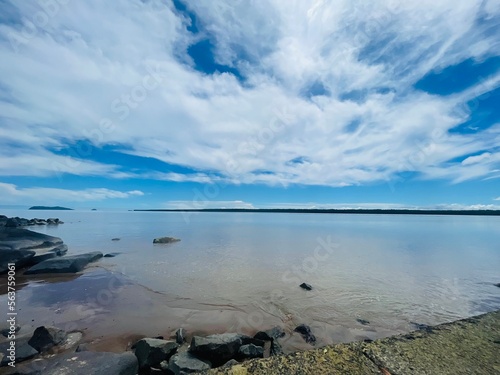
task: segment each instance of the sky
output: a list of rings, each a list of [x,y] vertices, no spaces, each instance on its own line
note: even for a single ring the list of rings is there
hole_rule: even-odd
[[[60,205],[76,208],[285,208],[467,208],[500,209],[500,2],[496,0],[383,0],[375,2],[348,0],[220,0],[204,1],[170,0],[56,0],[22,1],[0,0],[0,206]]]

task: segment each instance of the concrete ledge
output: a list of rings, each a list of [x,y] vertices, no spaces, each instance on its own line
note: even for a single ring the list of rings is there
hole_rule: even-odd
[[[206,374],[221,374],[234,375],[257,374],[296,375],[337,374],[426,375],[489,374],[500,374],[500,310],[494,312],[433,327],[368,343],[359,343],[341,344],[293,354],[249,361],[229,368],[209,370]]]

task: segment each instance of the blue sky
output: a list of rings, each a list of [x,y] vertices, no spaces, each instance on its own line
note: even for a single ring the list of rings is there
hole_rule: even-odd
[[[48,1],[0,1],[0,206],[50,204],[89,208],[336,207],[500,208],[500,4],[497,0],[443,1],[363,1],[284,0],[238,1],[188,2],[184,0]]]

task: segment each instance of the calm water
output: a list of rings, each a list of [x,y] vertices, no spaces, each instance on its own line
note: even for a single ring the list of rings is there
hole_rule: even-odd
[[[60,237],[68,244],[71,254],[91,251],[120,252],[120,256],[100,260],[102,266],[175,301],[179,307],[184,301],[191,306],[226,306],[244,315],[247,323],[256,327],[279,322],[292,329],[296,324],[307,323],[323,335],[323,343],[346,341],[367,337],[374,338],[411,329],[411,322],[435,324],[490,311],[500,308],[500,289],[491,284],[500,282],[500,217],[294,214],[242,213],[183,213],[76,211],[3,211],[4,215],[28,217],[59,217],[66,223],[57,227],[35,227],[39,231]],[[161,236],[179,237],[181,242],[168,245],[152,245],[152,239]],[[315,288],[310,292],[302,291],[297,285],[305,281]],[[357,322],[358,317],[371,323],[365,326]],[[111,242],[113,237],[120,237],[121,241]]]

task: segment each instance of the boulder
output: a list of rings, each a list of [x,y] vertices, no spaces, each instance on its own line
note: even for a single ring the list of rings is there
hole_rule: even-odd
[[[500,283],[496,283],[498,284],[494,284],[495,286],[500,288]]]
[[[103,256],[106,258],[111,258],[116,256],[120,254],[121,253],[115,252],[111,252],[113,253],[108,253]]]
[[[300,287],[305,290],[309,291],[313,289],[311,285],[306,283],[302,283],[301,285],[300,283]]]
[[[62,343],[67,339],[67,333],[63,330],[59,329],[55,327],[51,327],[39,326],[34,332],[32,337],[27,343],[41,353],[46,351],[53,347]]]
[[[175,333],[176,339],[177,344],[182,345],[186,340],[186,336],[185,331],[183,328],[179,328]]]
[[[21,226],[21,224],[18,218],[8,218],[4,226],[8,228],[15,228]]]
[[[294,329],[294,331],[300,333],[303,338],[306,342],[306,343],[313,344],[313,346],[316,342],[316,338],[312,332],[309,326],[305,325],[306,324],[301,324]]]
[[[161,365],[161,369],[164,371],[170,370],[175,375],[190,373],[194,373],[208,370],[212,367],[209,362],[197,358],[188,352],[173,355],[168,364],[164,361]]]
[[[171,237],[163,237],[159,238],[155,238],[153,241],[154,244],[165,244],[174,243],[180,241],[180,239],[178,239]]]
[[[284,337],[286,334],[282,327],[273,327],[272,329],[264,331],[260,331],[255,334],[254,338],[266,341],[271,341],[270,352],[270,356],[275,356],[284,354],[281,345],[278,341],[278,339]]]
[[[14,263],[17,269],[29,264],[30,260],[35,256],[36,252],[28,250],[0,250],[0,274],[8,273],[9,269],[9,264]]]
[[[55,225],[59,224],[59,219],[57,218],[48,218],[46,222],[47,222],[47,224],[51,225]]]
[[[120,238],[112,238],[111,241],[120,241]]]
[[[233,333],[227,333],[223,334],[218,334],[210,335],[205,337],[195,336],[192,339],[189,351],[191,353],[197,357],[211,362],[216,367],[223,364],[229,360],[237,357],[239,349],[243,344],[243,339],[247,337],[245,336]]]
[[[33,357],[37,355],[38,351],[34,348],[30,346],[28,342],[30,338],[29,336],[22,336],[16,338],[15,343],[15,362],[18,363],[24,361]],[[11,360],[9,351],[10,345],[10,340],[0,343],[0,357],[2,357],[0,364],[0,366],[7,366]]]
[[[35,256],[29,260],[28,265],[32,266],[33,265],[40,263],[43,261],[61,256],[65,255],[67,253],[68,249],[66,245],[62,243],[62,245],[56,247],[47,251],[48,250],[36,251],[36,252]]]
[[[168,361],[172,355],[176,353],[178,346],[175,342],[159,339],[149,338],[145,338],[137,341],[135,348],[135,354],[138,360],[139,368],[159,367],[160,363],[163,361]]]
[[[85,352],[67,353],[59,355],[33,363],[17,366],[15,374],[22,375],[60,374],[83,375],[136,375],[138,371],[138,367],[137,358],[130,352],[120,354],[104,352],[95,352],[83,351]]]
[[[93,252],[70,256],[65,256],[46,260],[37,264],[26,271],[25,274],[61,273],[75,273],[82,270],[90,263],[99,259],[104,255],[100,252]]]
[[[63,244],[63,242],[60,238],[32,231],[27,229],[17,228],[0,227],[0,249],[11,250],[25,250],[46,249],[47,251]]]
[[[262,358],[264,354],[264,350],[263,347],[254,345],[255,344],[249,344],[247,345],[242,345],[239,349],[239,353],[240,357],[249,359],[252,358]]]

